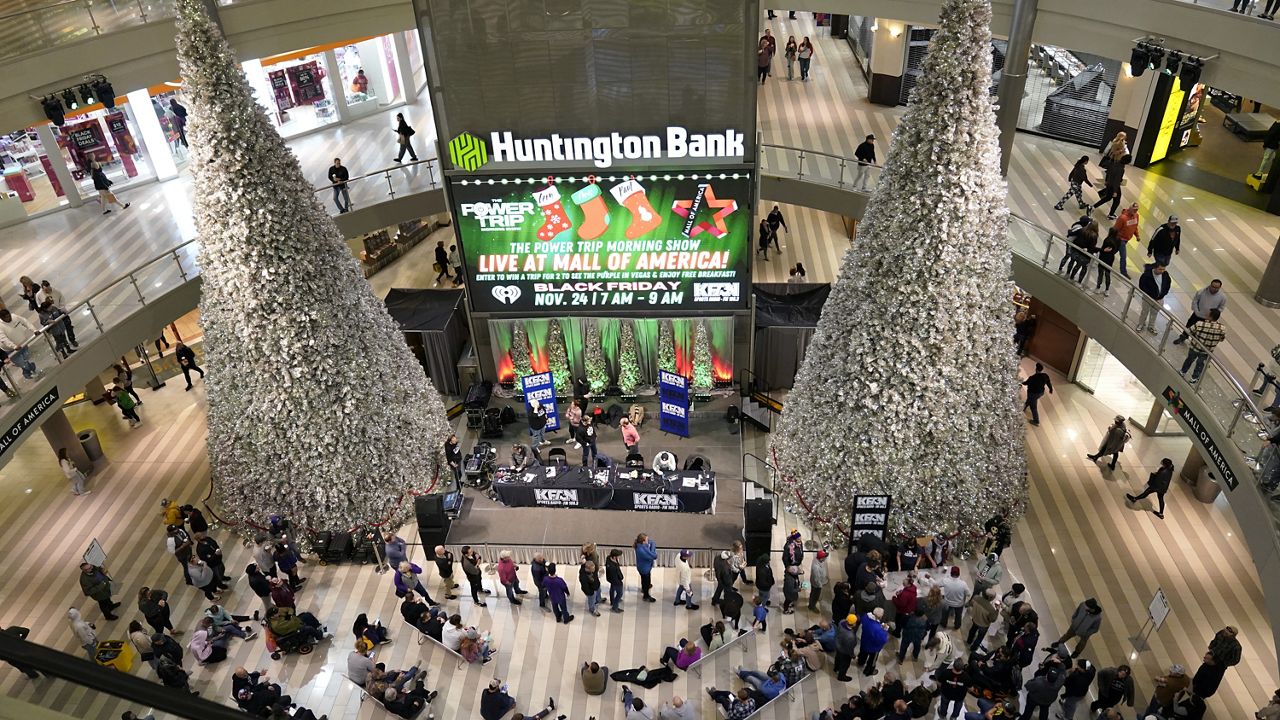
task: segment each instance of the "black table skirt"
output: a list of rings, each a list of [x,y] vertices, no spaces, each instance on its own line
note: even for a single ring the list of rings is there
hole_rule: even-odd
[[[623,477],[625,471],[609,471],[609,483],[601,487],[591,483],[584,469],[578,467],[569,467],[553,479],[544,477],[542,468],[536,469],[540,476],[533,482],[526,483],[522,480],[511,482],[495,481],[493,487],[499,498],[505,505],[513,507],[560,507],[647,511],[703,513],[713,511],[715,496],[715,473],[704,473],[708,489],[687,488],[682,485],[683,477],[697,477],[697,472],[681,472],[668,474],[666,484],[660,478],[646,482]]]

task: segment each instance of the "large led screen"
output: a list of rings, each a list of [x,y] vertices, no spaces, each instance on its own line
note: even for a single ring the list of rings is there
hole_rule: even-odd
[[[450,184],[454,215],[466,267],[468,292],[474,311],[499,313],[542,312],[554,315],[629,313],[655,311],[726,311],[746,308],[750,281],[751,177],[745,172],[585,176],[452,178]]]

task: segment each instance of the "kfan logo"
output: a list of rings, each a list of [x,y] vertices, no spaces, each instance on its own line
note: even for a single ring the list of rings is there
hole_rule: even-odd
[[[706,302],[719,303],[738,302],[740,298],[740,285],[735,282],[694,282],[693,287],[693,296],[694,302]]]
[[[577,490],[557,489],[535,489],[534,492],[536,504],[544,506],[578,506],[579,503]]]
[[[679,503],[678,496],[673,494],[655,493],[636,493],[634,496],[634,510],[669,510],[674,511],[679,509]]]

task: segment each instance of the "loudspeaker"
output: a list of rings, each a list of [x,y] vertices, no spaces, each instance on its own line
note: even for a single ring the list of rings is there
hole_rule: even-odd
[[[439,494],[431,494],[415,497],[415,511],[420,530],[435,530],[449,527],[449,523],[444,511],[444,496]]]
[[[746,558],[753,566],[760,556],[770,553],[772,534],[770,531],[760,532],[751,532],[749,531],[744,534],[744,541]]]
[[[772,501],[765,499],[752,499],[746,501],[744,505],[744,524],[746,533],[758,532],[769,533],[773,524],[772,509]]]

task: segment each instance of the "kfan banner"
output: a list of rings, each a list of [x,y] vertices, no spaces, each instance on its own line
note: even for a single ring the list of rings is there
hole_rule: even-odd
[[[891,504],[891,495],[855,495],[850,532],[850,545],[856,544],[858,538],[870,534],[881,540],[886,540]]]
[[[545,428],[546,432],[561,429],[558,417],[557,402],[553,375],[549,372],[545,372],[521,377],[521,388],[525,398],[527,412],[532,413],[532,404],[536,399],[546,411],[547,422]]]
[[[531,178],[476,178],[451,181],[451,196],[467,274],[469,297],[475,311],[502,313],[553,310],[560,315],[642,312],[657,309],[716,311],[744,309],[747,303],[750,278],[751,179],[748,173],[681,174]]]
[[[661,431],[689,438],[689,386],[688,379],[676,373],[659,369],[659,390],[660,410],[659,415]]]

